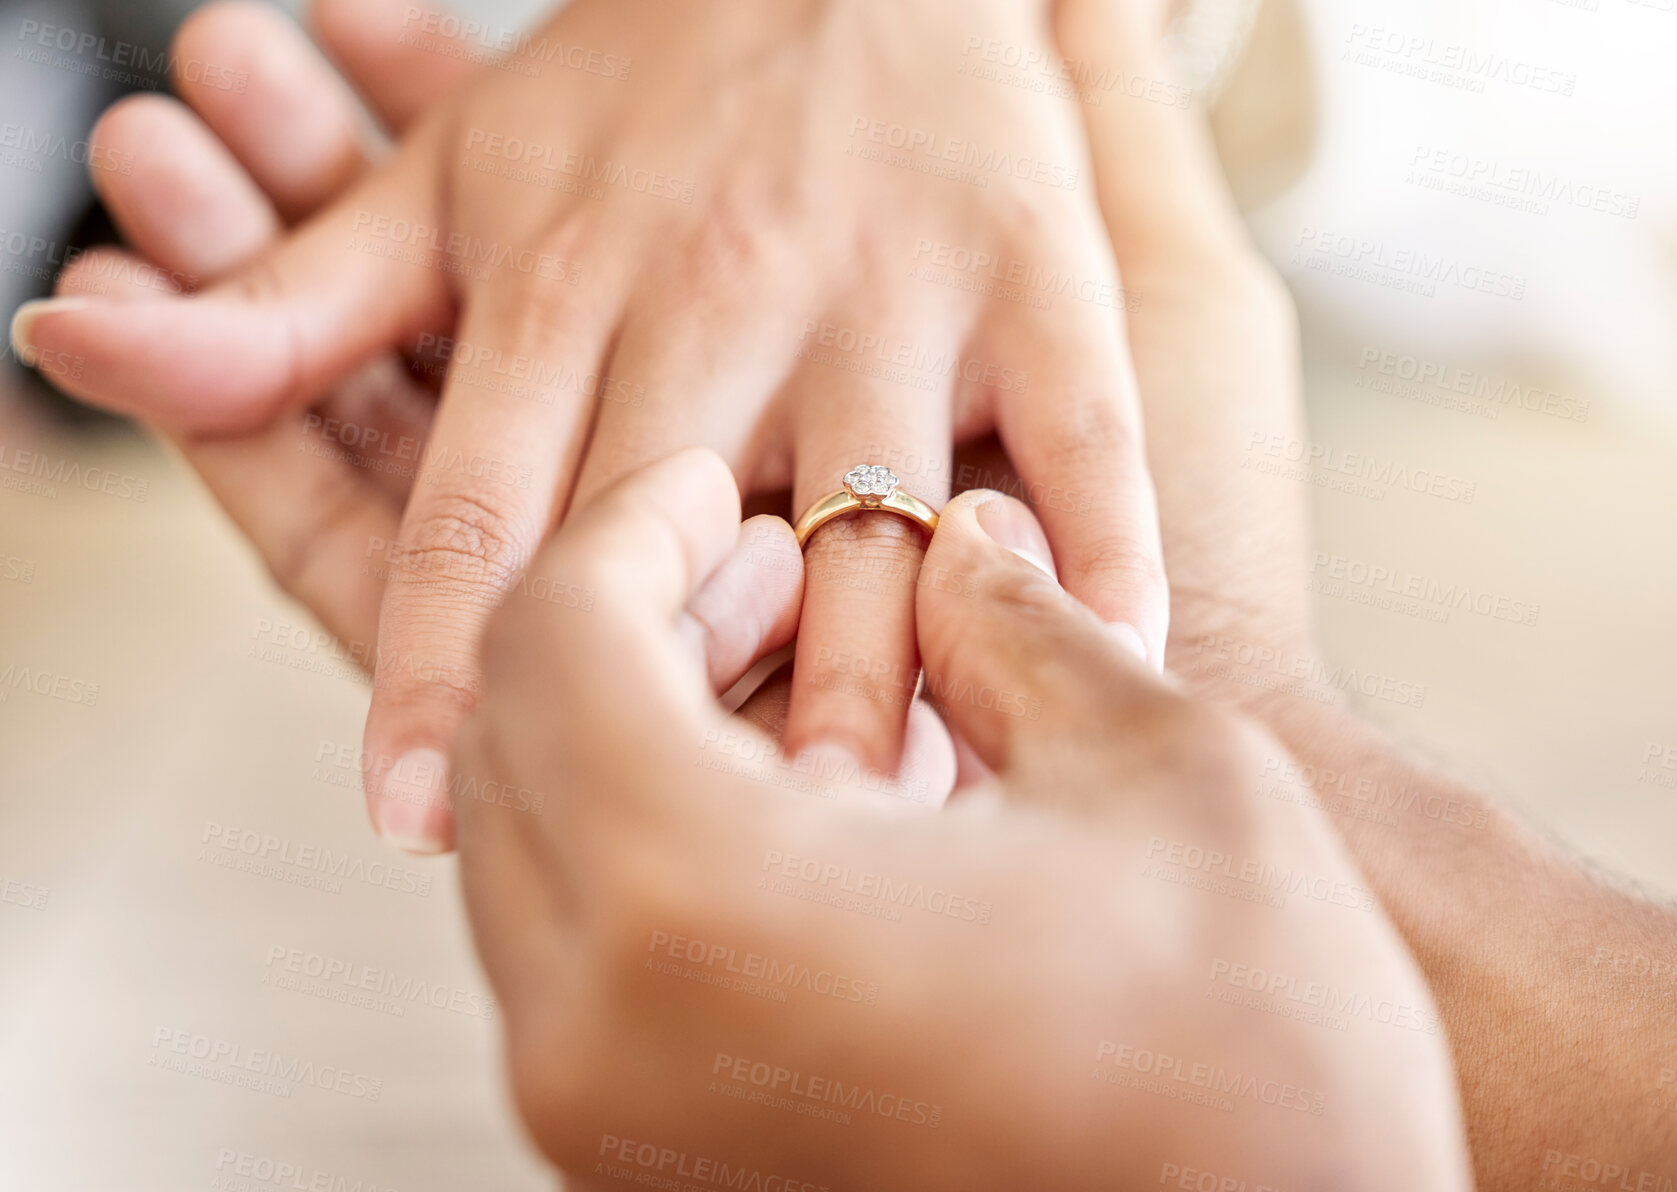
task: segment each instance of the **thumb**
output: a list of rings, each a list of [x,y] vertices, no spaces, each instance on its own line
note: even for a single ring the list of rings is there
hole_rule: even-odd
[[[1061,767],[1069,755],[1084,756],[1111,736],[1115,720],[1131,716],[1153,701],[1171,699],[1170,691],[1147,671],[1144,648],[1133,628],[1105,624],[1063,590],[1056,579],[1046,538],[1028,506],[990,490],[973,490],[946,505],[924,561],[917,596],[918,635],[925,673],[925,697],[989,767],[1000,772],[1050,752]]]

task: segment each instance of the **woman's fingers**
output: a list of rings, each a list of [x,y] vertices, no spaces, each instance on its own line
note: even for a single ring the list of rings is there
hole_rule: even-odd
[[[101,118],[89,138],[98,152],[134,162],[132,172],[92,170],[93,180],[116,226],[141,253],[183,277],[182,290],[221,276],[258,254],[278,233],[281,226],[273,206],[212,131],[187,108],[173,98],[137,94],[117,102]]]
[[[759,515],[742,523],[736,548],[689,601],[676,626],[705,667],[712,687],[719,695],[735,685],[760,658],[789,644],[796,635],[803,593],[803,557],[790,526],[781,518]]]
[[[1148,465],[1137,386],[1113,311],[1080,303],[1060,303],[1051,311],[1016,314],[986,345],[986,352],[1024,364],[1018,371],[1029,378],[1024,390],[999,394],[995,406],[998,435],[1047,534],[1063,586],[1121,635],[1130,635],[1155,669],[1162,669],[1169,619],[1169,600],[1158,523],[1158,509]]]
[[[348,87],[292,20],[272,6],[252,0],[223,0],[195,11],[183,25],[174,42],[175,84],[180,95],[243,163],[253,179],[289,223],[311,214],[340,193],[365,167],[366,120]],[[215,64],[215,71],[195,68],[204,63]],[[243,87],[228,86],[227,79],[241,80]]]
[[[859,511],[826,523],[806,543],[805,596],[785,746],[793,753],[817,746],[833,752],[833,766],[894,774],[901,758],[907,715],[920,677],[914,630],[914,597],[927,537],[920,527],[889,511]],[[871,448],[888,443],[898,460],[946,459],[951,435],[948,402],[889,377],[866,374],[875,362],[863,359],[864,371],[853,372],[837,357],[833,363],[807,362],[793,386],[799,402],[794,438],[796,458],[793,507],[801,514],[818,500],[844,488],[846,474],[859,465],[890,462],[869,458]],[[947,495],[947,478],[936,468],[908,474],[897,476],[898,489],[938,509]]]
[[[463,316],[457,349],[403,521],[386,591],[377,670],[364,747],[375,760],[368,773],[369,812],[383,836],[417,852],[446,849],[452,832],[446,796],[449,780],[443,760],[459,724],[475,703],[479,684],[478,646],[483,625],[509,589],[530,580],[524,571],[538,546],[560,518],[587,436],[594,400],[580,379],[598,373],[619,314],[617,286],[604,280],[586,289],[558,279],[530,278],[485,289]],[[581,605],[593,599],[583,590],[568,588],[545,594],[553,603]]]
[[[439,211],[431,172],[435,139],[421,138],[410,143],[399,161],[369,177],[326,211],[217,285],[191,298],[167,299],[124,310],[103,302],[35,303],[20,309],[12,327],[19,354],[27,360],[35,351],[65,352],[83,361],[81,376],[63,379],[63,387],[85,400],[187,432],[230,434],[264,425],[279,414],[314,403],[335,382],[380,353],[414,342],[422,332],[447,323],[453,292],[424,245],[405,244],[403,237],[438,226]]]
[[[63,378],[63,387],[78,397],[188,433],[228,434],[264,425],[277,414],[311,404],[353,368],[448,322],[452,290],[432,256],[430,234],[440,223],[435,183],[436,136],[417,138],[387,167],[360,184],[299,231],[260,255],[250,255],[273,215],[261,216],[249,181],[180,110],[152,101],[130,107],[102,128],[112,138],[162,137],[136,144],[137,177],[113,176],[104,188],[137,242],[219,273],[236,260],[243,265],[195,299],[149,304],[140,312],[120,312],[98,302],[29,304],[19,311],[13,329],[18,353],[67,352],[82,361],[80,376]],[[228,70],[198,71],[182,83],[188,98],[284,213],[301,215],[337,193],[364,165],[356,132],[357,106],[333,71],[291,23],[263,5],[228,2],[201,11],[177,39],[175,61],[215,64]],[[170,187],[200,191],[198,204],[241,230],[225,250],[210,249],[168,200]],[[227,91],[211,81],[228,77],[249,77],[245,92]]]
[[[731,463],[744,484],[750,482],[765,447],[761,417],[740,417],[741,409],[754,415],[768,404],[786,374],[797,326],[787,312],[800,307],[799,282],[771,264],[747,269],[696,260],[689,252],[669,272],[654,271],[631,300],[606,373],[593,380],[600,410],[587,455],[577,480],[575,502],[579,507],[629,472],[685,446],[707,445]]]
[[[377,544],[392,539],[398,521],[397,505],[355,472],[315,450],[303,415],[294,415],[240,439],[220,441],[179,438],[175,443],[229,515],[250,539],[280,585],[313,610],[327,628],[348,645],[351,656],[370,667],[383,582],[368,562]],[[121,250],[101,248],[79,256],[59,278],[59,293],[70,297],[94,288],[105,301],[142,303],[154,297],[154,290],[142,280],[154,266]]]
[[[497,36],[472,38],[465,33],[460,20],[435,7],[410,0],[313,0],[309,12],[310,23],[326,50],[389,129],[398,132],[407,127],[418,115],[475,73],[479,65],[495,60]]]

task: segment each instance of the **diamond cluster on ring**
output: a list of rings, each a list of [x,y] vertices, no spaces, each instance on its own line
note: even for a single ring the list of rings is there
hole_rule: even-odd
[[[897,477],[889,468],[879,465],[860,464],[845,475],[844,482],[852,494],[858,498],[871,503],[890,496],[895,490],[899,482]]]

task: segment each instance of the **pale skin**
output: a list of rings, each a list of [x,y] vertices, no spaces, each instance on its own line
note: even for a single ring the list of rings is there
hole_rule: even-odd
[[[1409,784],[1424,796],[1392,827],[1335,814],[1329,819],[1421,965],[1449,1032],[1478,1187],[1515,1192],[1589,1158],[1636,1174],[1669,1172],[1676,1163],[1672,1105],[1677,1072],[1668,1000],[1622,976],[1615,957],[1677,955],[1677,927],[1668,911],[1610,888],[1525,830],[1483,796],[1425,771],[1345,710],[1264,694],[1205,666],[1222,640],[1308,657],[1315,652],[1303,590],[1308,534],[1300,496],[1237,466],[1252,431],[1295,433],[1302,424],[1290,310],[1276,282],[1246,246],[1195,117],[1138,104],[1084,112],[1103,209],[1125,285],[1146,296],[1127,329],[1145,415],[1173,601],[1168,665],[1194,696],[1237,706],[1285,744],[1295,759],[1361,781]],[[370,474],[336,460],[330,470],[295,450],[300,425],[283,422],[235,440],[182,440],[190,457],[275,569],[337,633],[352,641],[374,641],[380,584],[359,572],[368,536],[392,532],[401,505]],[[200,157],[181,172],[200,183],[209,210],[261,212],[259,185],[284,174],[297,197],[279,204],[295,216],[353,175],[354,145],[316,118],[317,153],[279,165],[257,122],[204,95],[190,97],[239,162],[199,129]],[[397,122],[421,108],[440,71],[419,72],[398,60],[368,14],[357,35],[346,17],[327,41],[380,111]],[[1152,26],[1127,27],[1123,12],[1084,2],[1061,5],[1056,32],[1066,55],[1144,73],[1157,68],[1147,52]],[[128,226],[134,245],[170,268],[213,278],[209,265],[168,255],[202,239]],[[1467,831],[1424,814],[1431,796],[1455,798],[1479,827]],[[335,526],[306,567],[294,570],[295,542],[323,522]],[[77,269],[63,283],[72,292],[87,276]],[[233,22],[217,36],[251,35]]]
[[[1086,147],[1073,109],[962,75],[973,41],[1052,52],[1045,0],[752,0],[676,7],[658,0],[576,0],[539,28],[512,68],[475,71],[404,129],[396,152],[276,241],[252,244],[194,296],[133,307],[91,298],[25,308],[15,329],[25,352],[74,354],[82,367],[59,382],[74,395],[199,435],[239,434],[319,403],[357,368],[399,349],[417,353],[444,378],[426,450],[391,542],[366,740],[372,816],[390,837],[424,849],[449,843],[444,752],[477,691],[476,644],[484,621],[552,527],[624,473],[683,445],[706,444],[727,458],[747,495],[789,491],[794,513],[831,493],[858,462],[897,467],[903,489],[938,507],[950,494],[953,444],[995,432],[1024,480],[1073,495],[1040,510],[1071,590],[1161,663],[1169,608],[1135,384],[1122,343],[1122,290],[1088,179]],[[888,773],[899,766],[917,674],[911,607],[920,535],[890,518],[837,522],[814,541],[786,738]],[[1050,311],[975,289],[965,272],[922,274],[954,253],[1070,277],[1095,301],[1064,300]],[[870,576],[869,600],[854,601],[856,574]]]

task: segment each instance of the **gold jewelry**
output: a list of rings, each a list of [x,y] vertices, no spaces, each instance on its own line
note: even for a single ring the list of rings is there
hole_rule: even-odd
[[[890,469],[879,465],[862,464],[852,469],[844,478],[845,489],[833,493],[817,501],[807,509],[794,525],[794,532],[800,547],[804,547],[817,529],[833,519],[853,512],[875,510],[890,512],[913,521],[929,534],[935,532],[939,516],[928,504],[905,492],[897,491],[898,479]]]

